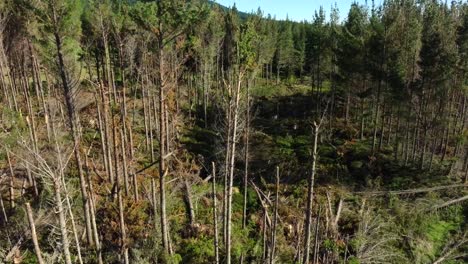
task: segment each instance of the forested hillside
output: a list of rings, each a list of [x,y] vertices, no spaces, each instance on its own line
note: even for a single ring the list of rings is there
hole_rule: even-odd
[[[335,263],[363,264],[382,263],[468,263],[468,99],[468,4],[463,1],[414,0],[386,0],[382,6],[351,4],[347,17],[340,17],[338,9],[311,11],[311,22],[278,21],[260,11],[249,15],[202,0],[4,0],[0,2],[0,263],[169,263],[298,263],[302,264]]]

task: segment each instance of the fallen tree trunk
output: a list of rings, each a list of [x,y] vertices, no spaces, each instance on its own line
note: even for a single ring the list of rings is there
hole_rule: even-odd
[[[33,215],[31,207],[29,203],[26,203],[26,210],[30,227],[31,235],[33,242],[34,248],[37,258],[38,263],[40,264],[44,264],[42,257],[36,232],[35,224]]]
[[[468,195],[452,200],[448,201],[442,204],[438,205],[432,208],[435,210],[452,205],[458,203],[462,202],[466,200],[468,200]]]

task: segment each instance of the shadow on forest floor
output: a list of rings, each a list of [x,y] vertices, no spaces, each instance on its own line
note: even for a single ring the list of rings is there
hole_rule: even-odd
[[[255,98],[252,108],[252,117],[250,141],[249,165],[252,179],[258,181],[262,178],[268,182],[274,182],[275,167],[280,166],[282,182],[292,184],[305,183],[310,170],[312,139],[312,121],[325,106],[317,104],[317,96],[310,93],[297,93],[287,95],[268,97],[263,96]],[[406,166],[400,162],[395,160],[393,147],[385,144],[380,151],[374,155],[371,154],[371,133],[370,129],[364,131],[365,139],[359,140],[358,128],[351,125],[345,125],[343,119],[333,118],[333,126],[324,125],[320,138],[317,184],[322,185],[342,185],[352,189],[372,188],[377,189],[395,189],[408,188],[412,186],[422,186],[427,182],[447,182],[447,164],[435,164],[432,170],[421,170],[415,165],[410,164]],[[205,129],[202,120],[197,120],[198,125],[186,133],[184,142],[192,153],[203,155],[208,163],[214,158],[212,153],[216,151],[216,144],[220,145],[220,136],[211,128]],[[239,175],[243,173],[244,164],[243,145],[243,138],[239,138],[239,157],[236,165]]]

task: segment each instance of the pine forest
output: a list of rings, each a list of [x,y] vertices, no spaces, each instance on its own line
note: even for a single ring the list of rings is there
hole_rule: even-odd
[[[0,263],[74,263],[249,264],[375,264],[379,263],[468,264],[468,1],[410,0],[358,1],[341,11],[335,3],[315,11],[310,7],[310,20],[279,19],[261,10],[249,13],[206,0],[0,0]]]

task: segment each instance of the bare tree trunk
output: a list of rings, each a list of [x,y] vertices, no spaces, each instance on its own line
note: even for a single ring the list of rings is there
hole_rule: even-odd
[[[122,195],[120,189],[120,187],[118,187],[118,197],[119,215],[119,219],[121,235],[121,252],[123,255],[124,262],[125,264],[129,264],[128,247],[127,248],[126,238],[126,234],[124,216],[124,211],[123,206]]]
[[[14,187],[14,180],[15,176],[9,153],[9,150],[6,151],[6,152],[8,164],[9,164],[10,175],[9,180],[10,178],[9,190],[10,208],[12,211],[15,207],[15,203],[14,198],[15,194]]]
[[[90,201],[90,212],[91,220],[93,231],[96,252],[99,264],[103,264],[102,255],[100,241],[98,231],[96,220],[96,214],[95,201],[93,187],[91,179],[88,168],[88,159],[86,155],[85,157],[85,165],[87,177],[89,193]]]
[[[106,139],[107,135],[105,132],[104,126],[106,126],[103,121],[103,115],[100,106],[100,102],[99,102],[97,94],[95,94],[95,100],[97,108],[98,118],[98,124],[101,142],[101,149],[104,163],[104,167],[106,174],[109,180],[112,177],[110,172],[108,159],[107,152],[107,147]],[[99,91],[102,91],[101,87]],[[101,92],[101,96],[102,94],[102,92]]]
[[[269,263],[267,262],[268,258],[268,237],[267,233],[268,228],[267,217],[267,210],[264,206],[263,209],[264,213],[263,222],[263,249],[262,262],[265,263]]]
[[[160,144],[160,167],[159,172],[160,178],[159,176],[160,199],[160,211],[161,231],[162,237],[163,247],[168,254],[169,252],[169,243],[167,222],[166,209],[165,179],[167,172],[165,167],[164,156],[164,141],[166,140],[164,134],[165,129],[162,129],[164,122],[164,114],[161,110],[160,117],[161,121]],[[163,104],[161,101],[161,109],[164,109]]]
[[[0,74],[0,85],[3,89],[5,99],[7,99],[9,109],[14,110],[18,113],[18,108],[12,92],[10,71],[8,63],[8,59],[5,52],[6,51],[4,45],[5,33],[4,35],[5,28],[3,25],[7,24],[6,21],[7,19],[4,17],[0,17],[0,24],[3,24],[0,27],[0,72],[3,74]]]
[[[310,254],[311,231],[312,219],[312,209],[314,193],[314,185],[316,169],[317,151],[318,140],[319,126],[318,124],[314,123],[314,138],[312,160],[312,170],[310,176],[308,180],[308,194],[305,224],[304,252],[303,264],[309,264]]]
[[[152,177],[151,182],[151,203],[153,207],[153,216],[154,224],[155,228],[156,228],[158,224],[157,213],[157,202],[156,185],[155,181]]]
[[[231,242],[232,224],[231,220],[232,216],[232,201],[233,187],[235,158],[237,138],[238,122],[239,106],[240,96],[240,92],[242,81],[242,74],[240,73],[238,77],[237,85],[236,86],[234,104],[232,124],[233,124],[232,133],[230,142],[231,146],[231,152],[229,166],[229,175],[228,184],[226,220],[227,224],[226,233],[226,264],[231,264]]]
[[[247,217],[247,211],[248,179],[249,157],[249,148],[250,126],[250,88],[250,82],[247,85],[247,95],[246,102],[247,100],[246,109],[246,121],[245,134],[244,159],[245,165],[244,169],[243,190],[243,206],[242,225],[242,229],[246,229]],[[240,263],[242,264],[244,260],[244,252],[241,255]]]
[[[55,145],[55,149],[57,157],[58,168],[59,168],[57,175],[55,175],[54,181],[60,181],[59,186],[61,186],[60,191],[64,193],[65,196],[66,208],[70,217],[70,221],[72,225],[72,229],[73,235],[75,242],[77,251],[78,261],[81,264],[83,264],[83,261],[81,253],[81,249],[80,245],[79,238],[75,222],[74,215],[72,211],[72,207],[70,201],[66,184],[64,170],[65,172],[66,167],[62,153],[62,151],[59,146],[57,139],[57,135],[54,124],[52,122],[52,130],[53,138]],[[39,153],[36,149],[34,153]]]
[[[320,246],[319,242],[319,238],[320,218],[321,208],[319,208],[318,213],[316,220],[315,232],[314,245],[313,258],[313,262],[311,263],[320,263],[318,262],[319,256],[319,246]]]
[[[276,232],[278,220],[278,214],[279,194],[279,183],[280,179],[279,174],[279,167],[277,167],[276,170],[276,184],[275,205],[273,222],[272,231],[272,242],[271,251],[270,264],[274,264],[275,262],[276,238],[276,236],[277,230]]]
[[[165,94],[165,89],[166,81],[164,73],[164,69],[165,65],[163,47],[163,41],[162,36],[159,36],[158,43],[159,46],[158,61],[159,66],[158,77],[160,87],[159,88],[159,121],[160,125],[159,134],[159,176],[160,199],[160,217],[161,225],[162,243],[166,254],[172,254],[169,245],[169,235],[166,211],[166,198],[165,177],[167,174],[166,164],[165,159],[165,155],[168,144],[166,132],[168,130],[166,126],[167,122],[167,117],[165,113],[165,103],[166,99]]]
[[[133,183],[134,187],[133,185],[134,193],[134,200],[136,201],[140,200],[139,199],[138,182],[136,173],[133,173],[132,178],[133,176]]]
[[[243,179],[244,186],[243,190],[244,194],[243,205],[243,209],[242,228],[245,229],[247,220],[247,199],[248,179],[249,157],[249,148],[250,126],[250,101],[249,84],[247,87],[247,95],[246,116],[245,141],[245,148],[244,159],[245,163],[244,172],[244,181]]]
[[[37,257],[37,260],[39,264],[44,264],[44,260],[42,258],[41,251],[40,249],[36,231],[33,215],[31,207],[29,203],[25,203],[26,207],[26,210],[30,227],[31,233],[32,238],[35,252]]]
[[[212,175],[213,179],[212,184],[213,212],[214,232],[214,239],[215,259],[215,264],[219,264],[219,244],[218,229],[217,208],[216,184],[216,171],[215,164],[216,163],[212,162]]]
[[[125,143],[124,130],[126,128],[122,127],[120,130],[121,144],[122,165],[123,180],[124,182],[125,195],[128,196],[129,194],[129,181],[128,176],[127,159]]]
[[[120,178],[121,178],[119,168],[119,161],[118,157],[119,149],[117,139],[118,135],[117,137],[116,119],[115,121],[113,114],[112,117],[112,121],[111,119],[112,125],[112,149],[114,166],[115,176],[114,184],[115,188],[118,191],[114,192],[115,197],[117,197],[117,192],[121,189],[119,189],[121,185]]]
[[[74,146],[74,154],[77,165],[79,175],[82,198],[83,202],[84,218],[86,226],[86,236],[89,244],[93,244],[90,218],[89,213],[89,204],[87,195],[85,182],[81,159],[79,152],[80,146],[78,122],[75,111],[75,104],[74,104],[72,87],[70,87],[70,81],[67,76],[65,65],[62,52],[62,39],[59,33],[57,14],[53,6],[53,10],[54,34],[54,38],[56,47],[58,66],[66,103],[70,128],[70,134],[72,138]]]
[[[35,177],[33,176],[28,162],[26,165],[26,167],[28,176],[28,180],[31,187],[32,186],[34,190],[34,195],[37,197],[39,195],[37,186]]]
[[[114,173],[112,163],[112,158],[110,138],[111,138],[109,130],[109,109],[110,101],[109,97],[104,89],[105,86],[101,82],[100,87],[100,91],[102,106],[102,126],[101,130],[104,133],[100,135],[103,137],[104,142],[103,146],[104,150],[105,161],[107,161],[107,175],[109,180],[111,184],[114,184]]]
[[[302,222],[296,225],[296,237],[297,241],[296,246],[296,251],[294,259],[296,262],[297,263],[302,263],[302,242],[301,238],[303,237],[302,230],[303,224]]]
[[[65,181],[63,175],[61,175],[63,188],[65,193],[65,200],[66,198],[68,212],[70,216],[70,220],[72,225],[72,229],[74,237],[77,250],[77,254],[79,263],[82,264],[83,264],[83,262],[81,252],[81,248],[80,246],[78,234],[75,222],[74,217],[72,210],[72,208],[68,194]]]
[[[102,16],[101,18],[101,25],[102,37],[104,49],[105,61],[104,63],[106,75],[108,89],[112,91],[113,92],[108,94],[111,96],[111,101],[115,102],[116,101],[116,97],[115,88],[113,84],[113,80],[111,71],[112,71],[111,67],[111,63],[109,49],[107,34],[106,29],[102,23]]]
[[[227,114],[227,133],[226,140],[225,163],[224,170],[223,193],[223,198],[222,202],[223,210],[223,241],[225,248],[227,244],[227,212],[228,188],[229,180],[228,182],[229,176],[229,164],[231,152],[230,150],[231,146],[230,142],[231,138],[232,128],[231,130],[232,124],[232,104],[229,102]]]
[[[195,223],[195,212],[193,206],[192,198],[191,193],[191,188],[189,183],[185,178],[184,183],[185,196],[184,198],[189,221],[189,225],[192,227]]]
[[[208,63],[204,63],[203,66],[203,86],[202,84],[203,90],[203,108],[204,120],[204,124],[205,128],[206,128],[208,124],[207,119],[207,103],[208,99],[209,79]]]
[[[2,195],[0,195],[0,205],[2,212],[3,220],[2,222],[5,227],[8,223],[8,218],[6,212],[6,211],[3,200]]]
[[[334,223],[333,223],[336,229],[338,229],[338,225],[340,218],[342,210],[343,204],[343,200],[344,199],[340,198],[338,206],[337,211],[334,218]]]
[[[145,96],[145,87],[143,83],[143,80],[141,80],[142,96],[141,100],[143,105],[143,118],[145,130],[145,133],[146,151],[150,151],[151,149],[151,160],[153,163],[154,159],[154,153],[152,150],[152,144],[150,135],[151,125],[151,117],[148,117],[148,115],[151,116],[151,113],[148,114],[147,105],[149,103],[145,102],[148,100],[145,98],[149,98],[149,96]],[[143,77],[140,78],[143,79]]]
[[[151,94],[152,95],[148,94],[148,116],[149,138],[149,143],[151,155],[151,160],[154,161],[155,159],[154,142],[153,137],[154,139],[153,133],[160,133],[161,127],[159,124],[158,117],[159,117],[158,113],[158,108],[156,102],[156,96]],[[152,105],[153,111],[151,111],[151,103]],[[154,117],[154,122],[153,120]]]
[[[379,79],[378,84],[377,94],[375,110],[375,114],[373,120],[373,130],[372,149],[372,155],[376,154],[375,153],[375,148],[377,136],[377,126],[380,113],[380,98],[381,90],[382,80]]]
[[[57,209],[58,210],[56,210],[59,215],[59,220],[62,243],[62,248],[65,258],[65,263],[68,264],[72,264],[70,251],[69,246],[68,234],[64,210],[62,203],[60,180],[55,178],[54,183],[55,198],[55,202]]]

